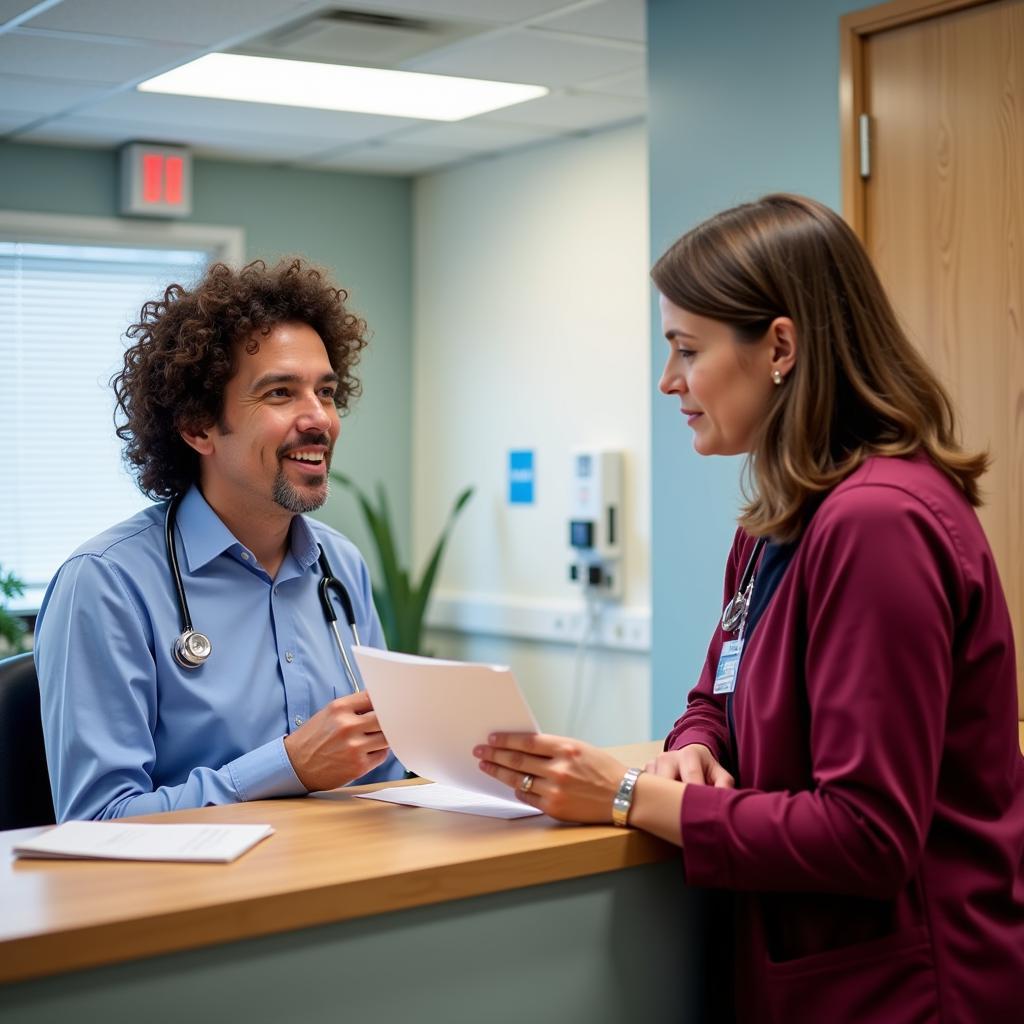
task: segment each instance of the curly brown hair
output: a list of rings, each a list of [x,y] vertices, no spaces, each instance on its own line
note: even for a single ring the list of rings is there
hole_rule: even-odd
[[[140,489],[154,499],[170,498],[184,492],[198,477],[198,454],[181,438],[181,430],[203,431],[221,420],[225,387],[235,372],[240,344],[251,355],[276,325],[302,322],[315,330],[323,341],[332,369],[340,376],[334,404],[343,412],[360,392],[360,383],[352,372],[367,341],[366,323],[346,308],[347,292],[333,285],[324,271],[295,257],[270,268],[260,259],[236,271],[222,263],[215,263],[192,289],[172,283],[159,299],[144,303],[139,320],[125,332],[136,342],[126,350],[122,369],[110,379],[117,398],[116,433],[124,443],[123,458],[136,475]]]

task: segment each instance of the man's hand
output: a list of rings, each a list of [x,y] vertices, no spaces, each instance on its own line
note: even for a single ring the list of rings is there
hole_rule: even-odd
[[[706,745],[693,743],[677,750],[662,753],[646,765],[646,771],[655,775],[698,785],[707,785],[720,788],[735,788],[735,780],[714,757],[711,751]]]
[[[362,692],[334,700],[314,715],[299,728],[284,739],[285,748],[293,768],[301,783],[311,792],[336,788],[362,776],[385,761],[388,754],[388,746],[368,695]]]

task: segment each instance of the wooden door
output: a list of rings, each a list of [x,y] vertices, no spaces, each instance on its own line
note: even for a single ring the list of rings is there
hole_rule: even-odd
[[[996,558],[1012,616],[1017,649],[1019,705],[1024,719],[1024,368],[1024,0],[1003,0],[973,5],[891,27],[861,35],[858,98],[870,121],[870,173],[858,184],[846,175],[847,208],[911,337],[943,379],[958,407],[965,445],[992,453],[992,469],[982,480],[987,502],[979,513]],[[909,9],[915,4],[901,2],[877,10]]]

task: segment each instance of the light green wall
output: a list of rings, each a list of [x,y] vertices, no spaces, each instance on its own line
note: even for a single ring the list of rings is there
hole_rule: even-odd
[[[410,539],[411,360],[411,182],[407,179],[304,170],[269,165],[196,159],[194,166],[194,214],[190,219],[199,223],[239,226],[245,229],[247,257],[272,260],[283,254],[300,254],[328,267],[349,292],[352,308],[367,319],[374,335],[361,363],[364,396],[344,422],[335,465],[369,487],[380,481],[387,487],[404,551]],[[0,143],[0,209],[116,217],[117,159],[116,151]],[[350,535],[370,557],[371,549],[352,500],[336,492],[320,516]]]
[[[801,192],[836,207],[840,201],[838,108],[839,16],[866,4],[847,0],[648,0],[651,209],[652,261],[681,233],[717,211],[771,191]],[[722,573],[737,514],[739,460],[697,456],[674,403],[656,394],[652,408],[652,735],[663,735],[684,707],[686,694],[696,681],[722,602]],[[655,388],[666,352],[655,307],[652,314],[652,374]]]

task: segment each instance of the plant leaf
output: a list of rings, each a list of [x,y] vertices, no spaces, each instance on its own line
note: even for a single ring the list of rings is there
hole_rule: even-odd
[[[456,499],[449,514],[445,525],[428,562],[419,583],[415,588],[412,600],[414,610],[411,615],[418,624],[417,633],[417,640],[421,632],[427,606],[451,531],[457,518],[474,493],[474,486],[469,486],[462,491]]]
[[[426,608],[454,522],[474,492],[473,486],[465,488],[456,499],[418,585],[411,584],[409,571],[402,566],[398,553],[391,513],[386,493],[382,485],[377,485],[377,506],[347,475],[332,470],[329,475],[356,496],[374,543],[381,574],[380,586],[374,586],[374,599],[388,646],[391,650],[419,654]]]
[[[392,529],[385,499],[380,510],[376,509],[368,496],[347,475],[332,470],[329,475],[356,496],[374,543],[381,575],[380,587],[375,592],[375,602],[389,649],[399,642],[402,616],[403,590],[407,590],[407,584],[403,587],[401,567],[398,562]]]

